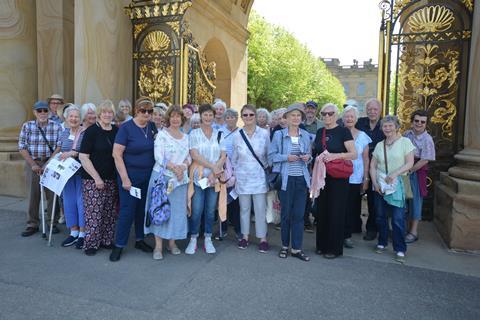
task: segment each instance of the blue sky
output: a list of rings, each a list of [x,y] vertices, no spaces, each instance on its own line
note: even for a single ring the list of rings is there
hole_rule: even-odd
[[[378,60],[378,32],[381,20],[381,12],[378,6],[379,0],[255,0],[253,7],[256,11],[270,22],[282,26],[294,34],[301,42],[305,43],[316,56],[331,58],[335,57],[340,59],[342,64],[352,64],[353,58],[362,62],[371,58],[375,64]]]

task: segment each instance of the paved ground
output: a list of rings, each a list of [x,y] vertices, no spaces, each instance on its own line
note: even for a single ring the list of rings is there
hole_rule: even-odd
[[[24,226],[24,216],[18,211],[26,204],[17,199],[0,197],[0,319],[262,319],[480,319],[480,256],[449,252],[444,248],[430,223],[422,224],[422,240],[409,248],[407,264],[402,266],[393,262],[391,254],[379,255],[372,253],[371,244],[356,238],[357,248],[345,252],[345,257],[329,261],[313,254],[314,235],[306,234],[305,246],[313,261],[305,263],[293,258],[282,260],[277,257],[279,231],[271,230],[273,249],[267,254],[258,254],[254,245],[243,251],[237,249],[233,240],[216,242],[218,253],[212,257],[200,251],[194,256],[173,256],[166,254],[163,261],[153,261],[149,255],[129,247],[118,263],[108,262],[108,252],[100,251],[95,257],[88,257],[73,248],[61,248],[62,234],[55,236],[54,246],[49,248],[39,234],[29,238],[22,238],[18,235]]]

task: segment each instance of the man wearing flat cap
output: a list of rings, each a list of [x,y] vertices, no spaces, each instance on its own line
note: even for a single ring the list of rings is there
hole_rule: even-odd
[[[59,124],[63,123],[61,117],[57,114],[59,109],[60,110],[64,110],[63,109],[64,100],[62,96],[58,94],[53,94],[52,96],[47,99],[49,111],[50,111],[49,115],[49,119]]]
[[[43,173],[44,167],[56,148],[62,129],[59,124],[49,119],[49,106],[47,102],[43,101],[37,101],[33,107],[33,113],[36,119],[24,123],[20,132],[18,145],[19,151],[26,162],[25,170],[27,181],[27,187],[29,191],[29,206],[27,214],[27,228],[20,234],[24,237],[30,236],[39,231],[40,218],[39,220],[40,191],[40,177]],[[53,202],[53,193],[49,190],[45,188],[45,193],[48,203],[48,212],[47,219],[51,217]],[[55,223],[58,218],[58,206],[54,218],[54,226],[51,233],[59,233]]]

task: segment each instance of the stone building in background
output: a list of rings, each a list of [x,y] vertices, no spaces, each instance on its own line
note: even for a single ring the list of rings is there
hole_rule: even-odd
[[[333,75],[337,77],[343,86],[347,100],[355,100],[361,114],[365,114],[365,104],[367,100],[373,97],[377,97],[378,65],[373,64],[371,58],[369,61],[365,61],[360,66],[358,61],[354,60],[352,65],[340,65],[340,60],[337,58],[322,58],[326,65]]]

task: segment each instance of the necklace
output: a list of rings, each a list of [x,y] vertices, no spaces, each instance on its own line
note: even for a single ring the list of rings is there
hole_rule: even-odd
[[[386,145],[388,146],[391,146],[400,138],[398,137],[399,136],[395,137],[395,139],[390,142],[387,142],[387,139],[386,141],[385,139],[386,143],[385,141]]]
[[[147,126],[144,128],[139,127],[139,128],[144,136],[145,136],[145,139],[147,139],[148,133],[148,128]]]

